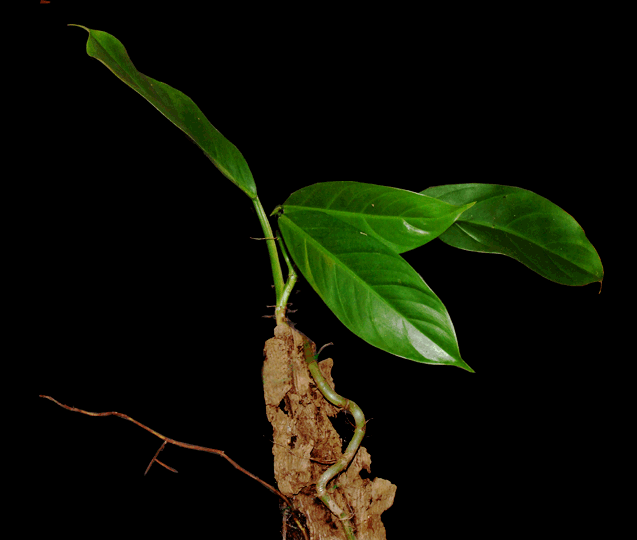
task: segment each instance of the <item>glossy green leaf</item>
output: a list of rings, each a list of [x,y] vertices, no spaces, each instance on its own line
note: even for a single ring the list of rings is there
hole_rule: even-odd
[[[355,334],[370,344],[395,355],[423,363],[454,365],[472,371],[460,356],[454,329],[446,308],[421,277],[400,255],[372,236],[363,234],[356,228],[324,212],[311,210],[297,210],[289,214],[285,213],[279,217],[278,224],[292,259],[313,288],[342,323]]]
[[[134,66],[121,42],[106,32],[94,30],[78,25],[69,25],[82,27],[90,33],[86,48],[88,55],[102,62],[121,80],[151,103],[169,120],[193,140],[220,171],[252,199],[256,199],[256,187],[250,170],[246,161],[238,149],[219,132],[207,119],[201,110],[188,96],[166,84],[140,73]]]
[[[549,280],[568,285],[582,285],[603,280],[603,270],[600,258],[579,224],[570,215],[553,203],[541,196],[522,188],[490,184],[467,183],[432,187],[425,190],[422,193],[459,206],[469,201],[477,201],[475,205],[465,213],[446,231],[439,238],[449,245],[470,251],[498,253],[510,256]]]
[[[319,210],[353,226],[360,232],[376,238],[398,253],[402,253],[423,245],[435,238],[451,226],[462,213],[474,204],[470,203],[458,207],[428,196],[405,190],[389,187],[351,181],[336,181],[313,184],[293,193],[282,206],[284,211],[288,216],[297,211],[311,210]]]

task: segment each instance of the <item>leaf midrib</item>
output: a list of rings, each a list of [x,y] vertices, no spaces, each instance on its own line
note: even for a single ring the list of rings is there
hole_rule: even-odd
[[[357,281],[364,284],[366,289],[370,290],[375,297],[392,308],[394,312],[399,315],[401,319],[408,321],[411,320],[398,310],[394,303],[387,302],[386,298],[382,296],[372,287],[365,281],[360,278],[348,265],[344,264],[340,258],[334,256],[333,252],[328,251],[322,244],[314,240],[313,243],[324,256],[327,254],[339,262],[340,267],[345,269],[347,273]],[[313,240],[312,236],[293,222],[291,219],[287,218],[289,222],[293,224],[297,230],[303,233],[305,237]],[[443,347],[434,341],[428,336],[424,336],[430,341],[440,348],[451,358],[455,360]],[[448,335],[443,326],[433,325],[443,332],[441,333],[446,336]],[[391,253],[385,253],[392,257],[398,257],[403,261],[405,260],[399,254]],[[352,251],[348,253],[354,254],[359,253],[369,254],[372,252],[366,251]],[[306,261],[308,262],[307,247],[304,247]],[[417,319],[425,324],[433,324],[428,321]],[[309,243],[308,240],[304,240],[305,246]],[[416,331],[423,333],[416,327],[414,327]],[[315,281],[313,274],[311,278]]]

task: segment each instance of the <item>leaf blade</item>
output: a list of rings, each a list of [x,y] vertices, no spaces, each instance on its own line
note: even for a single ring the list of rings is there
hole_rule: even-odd
[[[471,251],[503,254],[513,258],[547,279],[565,285],[582,285],[603,280],[603,268],[598,254],[575,219],[558,206],[541,196],[522,188],[492,184],[467,183],[431,187],[421,192],[456,205],[465,200],[476,200],[476,205],[462,215],[449,229],[439,236],[440,240],[454,247]]]
[[[472,371],[460,356],[454,328],[446,308],[415,270],[399,255],[375,238],[363,235],[357,229],[323,212],[306,210],[280,215],[278,224],[290,255],[309,283],[341,322],[351,331],[372,345],[398,356],[424,363],[453,365]]]
[[[83,28],[89,33],[86,49],[88,55],[100,61],[116,76],[148,101],[169,120],[186,134],[204,153],[219,170],[224,175],[252,199],[256,199],[256,186],[247,162],[239,150],[214,127],[195,103],[187,96],[178,90],[168,85],[143,74],[136,69],[121,42],[108,33],[78,25],[68,25]]]
[[[474,204],[470,203],[458,207],[428,196],[402,189],[352,181],[335,181],[314,184],[303,188],[291,194],[282,206],[285,213],[289,215],[297,211],[312,210],[319,210],[348,223],[362,232],[379,240],[396,252],[402,253],[423,245],[435,238],[451,226],[462,213]]]

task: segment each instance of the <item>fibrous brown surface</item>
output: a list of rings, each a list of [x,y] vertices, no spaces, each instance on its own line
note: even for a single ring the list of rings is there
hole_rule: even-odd
[[[266,342],[263,378],[267,417],[273,427],[273,448],[275,477],[279,488],[305,516],[311,540],[346,540],[343,528],[339,521],[316,496],[315,485],[321,474],[342,455],[342,441],[329,419],[339,413],[339,409],[326,400],[313,382],[302,352],[302,338],[298,332],[287,326],[280,325],[275,328],[275,337]],[[361,446],[349,467],[329,483],[328,487],[339,506],[350,511],[358,540],[386,540],[386,533],[380,515],[393,504],[396,486],[383,479],[362,479],[359,473],[364,468],[370,473],[371,458],[365,448]],[[319,363],[319,367],[333,389],[334,385],[331,375],[333,360],[327,359]]]

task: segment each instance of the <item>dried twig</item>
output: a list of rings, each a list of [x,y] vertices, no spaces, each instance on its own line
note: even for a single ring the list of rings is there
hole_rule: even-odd
[[[176,470],[159,461],[157,457],[166,444],[169,443],[185,448],[206,452],[218,455],[224,458],[237,469],[257,481],[269,490],[281,498],[288,506],[292,506],[288,498],[278,490],[262,480],[242,467],[220,450],[185,443],[168,438],[128,416],[124,414],[116,412],[111,412],[97,413],[85,411],[77,408],[68,406],[60,403],[56,400],[49,396],[43,395],[38,396],[47,399],[68,410],[82,413],[91,416],[108,416],[113,415],[131,421],[164,441],[164,442],[151,461],[144,474],[146,474],[155,461],[159,464],[176,473]]]

